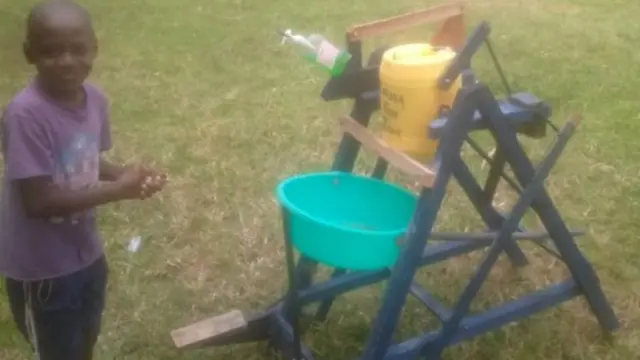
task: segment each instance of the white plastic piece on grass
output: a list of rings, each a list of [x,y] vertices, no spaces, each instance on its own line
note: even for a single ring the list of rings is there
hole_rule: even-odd
[[[140,247],[142,240],[143,239],[139,236],[136,236],[131,239],[127,248],[128,251],[132,253],[134,253],[138,251]]]

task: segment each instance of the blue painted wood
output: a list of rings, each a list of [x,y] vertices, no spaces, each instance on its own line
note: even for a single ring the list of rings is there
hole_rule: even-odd
[[[489,310],[480,314],[468,317],[462,320],[460,327],[462,330],[459,339],[454,339],[453,344],[479,335],[516,321],[533,315],[544,310],[572,299],[581,294],[579,286],[572,280],[568,280],[557,284],[552,285],[546,288],[527,295],[519,299],[501,304],[500,306]]]
[[[500,110],[509,121],[515,125],[517,129],[534,122],[547,121],[551,114],[551,107],[541,102],[538,106],[536,112],[530,107],[525,107],[508,99],[502,99],[498,101]],[[440,117],[429,124],[426,135],[433,139],[437,139],[441,138],[443,130],[450,117]],[[479,111],[475,111],[471,131],[487,130],[487,123]],[[525,98],[529,101],[534,101],[529,99],[536,96],[528,93],[521,93],[513,95],[519,98]]]
[[[408,340],[394,345],[389,348],[382,360],[414,360],[421,356],[424,356],[425,350],[436,338],[439,333],[436,331],[432,331]]]
[[[472,117],[475,107],[466,107],[460,105],[467,103],[473,91],[473,87],[461,89],[456,98],[452,111],[452,117],[462,119],[451,123],[445,130],[445,135],[439,151],[442,160],[431,191],[423,190],[420,197],[415,213],[407,232],[407,241],[399,259],[393,268],[391,276],[386,289],[382,306],[379,310],[365,349],[362,360],[382,360],[390,344],[416,271],[420,264],[423,251],[436,219],[437,214],[446,193],[446,187],[452,175],[452,159],[459,153],[468,132],[469,121]]]
[[[443,73],[438,80],[438,85],[441,90],[446,91],[453,85],[454,81],[466,71],[471,68],[471,59],[476,54],[483,44],[488,38],[491,32],[491,27],[489,23],[485,21],[483,21],[476,27],[466,41],[462,48],[453,60],[451,64]],[[467,86],[464,82],[463,86]]]
[[[326,297],[320,305],[317,310],[315,318],[315,321],[321,322],[327,319],[327,317],[334,300],[335,300],[335,297]],[[347,270],[343,269],[335,269],[330,279],[336,279],[341,277],[347,273]]]
[[[302,290],[307,289],[312,286],[314,276],[317,270],[317,262],[305,256],[302,256],[296,267],[293,274],[289,274],[290,278],[290,286],[289,293],[285,301],[288,318],[292,323],[294,338],[294,344],[300,344],[300,334],[301,330],[297,323],[304,303],[300,301],[296,295]],[[331,170],[338,171],[351,172],[353,168],[360,149],[360,143],[348,134],[345,134],[341,140]],[[367,126],[372,114],[378,106],[371,101],[365,101],[360,99],[355,101],[351,116],[364,126]],[[316,320],[324,320],[326,317],[332,305],[334,298],[330,297],[325,297],[324,302],[320,304],[316,314]],[[294,253],[290,243],[285,235],[285,241],[287,256],[287,262],[289,268],[289,252]],[[334,269],[334,276],[338,277],[346,272],[341,269]],[[352,50],[360,52],[359,48],[359,44],[352,44],[353,48]],[[299,349],[297,347],[293,349],[293,356],[296,356]],[[284,224],[285,234],[287,231],[286,220]],[[348,66],[355,66],[353,63]]]
[[[300,301],[307,303],[316,302],[330,299],[353,290],[379,282],[389,277],[391,272],[388,268],[376,271],[366,271],[350,272],[340,276],[321,283],[316,284],[311,287],[300,292]]]
[[[290,324],[284,317],[282,311],[275,311],[270,318],[271,339],[274,344],[282,354],[286,356],[287,360],[313,360],[314,358],[310,349],[303,344],[297,342],[299,344],[300,348],[299,354],[295,354],[293,349],[296,343],[294,332]]]
[[[441,244],[429,244],[424,250],[422,259],[420,263],[422,265],[427,265],[436,263],[447,259],[465,254],[491,245],[492,240],[472,240],[468,241],[459,241]]]
[[[495,187],[497,184],[498,180],[503,179],[510,185],[513,190],[520,194],[522,190],[518,183],[510,176],[504,172],[504,166],[506,161],[502,157],[501,150],[497,148],[495,159],[490,158],[488,154],[470,137],[467,137],[467,143],[471,148],[489,164],[491,168],[489,176],[486,181],[484,191],[488,197],[489,189],[493,190],[492,194],[495,194],[494,181],[496,182]],[[494,179],[495,173],[499,172],[498,177]],[[501,170],[500,171],[496,170],[496,168]]]
[[[450,345],[457,332],[461,320],[465,317],[469,310],[471,303],[476,296],[478,292],[499,256],[502,252],[502,249],[496,241],[491,248],[480,266],[458,300],[449,319],[444,323],[442,329],[430,347],[430,352],[426,358],[436,360],[440,358],[442,352],[446,347]]]
[[[320,284],[311,285],[316,263],[303,257],[294,274],[289,270],[290,292],[267,316],[272,341],[289,358],[296,357],[296,344],[300,344],[300,351],[305,359],[311,359],[311,352],[299,342],[299,332],[296,328],[297,315],[302,305],[321,301],[317,317],[324,320],[335,296],[389,278],[383,301],[377,315],[361,360],[409,360],[420,356],[437,360],[446,346],[465,340],[571,299],[583,292],[602,326],[611,330],[618,326],[617,319],[604,297],[592,268],[576,247],[572,237],[547,194],[542,183],[570,135],[571,130],[560,134],[558,143],[536,171],[517,141],[517,133],[532,124],[537,125],[550,116],[551,108],[531,94],[520,93],[498,103],[486,86],[475,81],[472,73],[468,70],[471,56],[478,50],[478,39],[486,38],[490,29],[483,24],[476,31],[455,62],[457,66],[447,72],[450,77],[458,73],[465,79],[453,107],[446,116],[434,123],[430,131],[442,141],[435,162],[438,171],[432,191],[423,191],[407,233],[407,241],[398,261],[392,269],[364,272],[349,272],[337,268],[330,280]],[[527,261],[514,240],[529,236],[541,242],[548,234],[525,234],[518,224],[526,209],[531,207],[537,212],[572,274],[573,279],[501,305],[482,314],[469,316],[469,306],[499,255],[505,251],[517,265]],[[488,246],[489,252],[451,311],[426,290],[415,284],[414,277],[418,267],[431,264]],[[452,176],[459,182],[492,234],[454,234],[452,242],[427,245],[432,229],[438,211],[442,203],[446,187]],[[361,72],[361,45],[349,43],[357,54],[348,67],[352,76],[329,82],[322,93],[325,99],[351,98],[355,100],[352,117],[366,126],[372,114],[379,106],[379,86],[375,66]],[[490,130],[501,151],[491,164],[492,170],[483,190],[459,155],[462,145],[472,130]],[[443,321],[443,327],[393,346],[391,340],[409,292],[418,297]],[[505,164],[510,164],[523,191],[514,209],[505,217],[491,205],[498,176]],[[351,172],[361,146],[349,134],[342,139],[331,169]],[[383,179],[387,164],[379,161],[372,175]],[[350,79],[358,79],[357,84],[345,84]],[[446,87],[450,82],[443,81],[442,86]],[[452,234],[439,234],[443,238]]]
[[[378,158],[371,176],[374,178],[379,179],[384,179],[388,169],[388,162],[382,158]]]
[[[371,285],[386,279],[391,275],[391,269],[382,269],[374,271],[364,271],[350,272],[338,277],[332,278],[324,282],[315,284],[308,288],[300,291],[299,300],[302,304],[306,304],[321,301],[327,298],[332,298],[360,288],[366,286]],[[491,245],[496,236],[492,235],[489,237],[477,237],[469,236],[466,240],[463,238],[458,239],[454,242],[434,244],[428,245],[425,249],[419,266],[425,266],[436,263],[480,249]],[[532,233],[532,241],[542,241],[547,238],[547,234]],[[449,238],[446,234],[444,238]]]
[[[378,70],[384,52],[388,47],[384,46],[373,51],[369,56],[367,68],[363,68],[362,45],[361,41],[352,41],[347,33],[346,38],[348,51],[352,56],[342,77],[331,78],[323,90],[321,96],[327,101],[351,98],[355,100],[351,114],[352,118],[365,127],[369,124],[371,116],[380,106],[379,97],[380,87]],[[344,134],[332,166],[332,171],[352,172],[361,144],[348,134]],[[327,297],[319,307],[316,313],[315,320],[320,322],[325,320],[335,298]],[[386,173],[388,165],[384,159],[378,159],[372,177],[383,178]],[[331,278],[338,278],[344,275],[348,270],[335,268]],[[311,281],[306,281],[304,285],[310,285]],[[310,272],[315,272],[315,268]]]
[[[494,230],[500,229],[503,225],[504,218],[493,206],[491,202],[486,199],[484,192],[467,166],[462,160],[459,154],[452,160],[455,161],[453,172],[455,177],[478,213],[489,228],[490,230]],[[520,267],[525,266],[528,262],[525,255],[515,242],[508,241],[502,244],[505,250],[513,264]],[[517,231],[523,231],[519,227]]]
[[[471,339],[486,332],[491,331],[518,320],[531,316],[572,299],[581,294],[579,286],[570,279],[559,284],[555,284],[527,295],[519,299],[504,303],[497,307],[477,315],[467,317],[462,320],[456,334],[452,339],[450,345],[457,344]],[[392,346],[388,350],[383,360],[401,360],[414,359],[420,356],[429,356],[432,352],[432,346],[436,341],[440,330],[434,330]]]
[[[556,143],[547,156],[539,166],[510,213],[499,232],[498,238],[474,276],[463,292],[453,311],[453,314],[448,321],[444,323],[442,330],[431,349],[430,357],[437,360],[444,348],[450,344],[456,335],[461,322],[468,312],[472,301],[474,299],[498,258],[501,252],[500,244],[512,242],[511,235],[518,230],[520,221],[526,213],[535,197],[543,190],[544,181],[557,161],[572,134],[573,130],[570,125],[566,131],[560,134]],[[516,150],[509,146],[514,144],[503,145],[505,153]],[[476,94],[483,94],[481,87]]]
[[[331,78],[323,90],[322,96],[326,101],[347,98],[351,98],[355,100],[350,116],[364,126],[368,126],[371,116],[379,107],[379,101],[373,97],[365,98],[361,96],[363,92],[379,89],[379,81],[377,72],[363,69],[362,56],[362,43],[358,41],[351,41],[347,34],[347,49],[351,55],[345,74],[337,78]],[[348,134],[344,134],[341,140],[331,167],[333,171],[351,172],[357,159],[360,148],[360,143]],[[305,289],[311,286],[317,267],[317,263],[303,255],[296,272],[300,288]],[[318,322],[325,319],[331,307],[333,298],[327,298],[319,307],[315,317]],[[346,272],[342,269],[335,269],[332,277],[338,277]]]
[[[498,236],[497,232],[462,233],[439,233],[433,232],[429,240],[452,241],[460,242],[458,241],[485,240],[496,240]],[[550,237],[548,233],[543,231],[533,231],[535,232],[527,231],[528,232],[519,231],[512,234],[511,238],[515,240],[542,241],[549,239]],[[570,232],[574,236],[584,235],[585,231],[583,230],[575,230]]]
[[[327,317],[333,302],[333,298],[329,297],[319,307],[315,316],[315,320],[320,322],[326,320]],[[383,179],[388,169],[388,163],[382,158],[378,158],[375,165],[372,175],[372,178]],[[338,278],[342,276],[348,272],[344,269],[335,269],[331,277],[333,279]],[[377,100],[371,98],[368,100]]]
[[[565,223],[545,189],[532,201],[532,207],[551,236],[556,247],[563,258],[574,278],[581,286],[592,310],[603,328],[609,332],[619,328],[620,324],[614,312],[599,285],[599,281],[593,269],[576,245]],[[504,119],[495,99],[489,90],[485,88],[479,93],[482,98],[480,109],[490,123],[490,129],[494,134],[499,145],[505,149],[505,156],[514,174],[523,187],[527,184],[535,172],[535,168],[521,147],[513,130]]]
[[[572,280],[545,289],[477,315],[468,316],[469,306],[497,258],[505,248],[505,244],[517,238],[529,237],[541,240],[553,234],[523,234],[524,230],[519,228],[519,222],[526,209],[544,193],[543,181],[561,152],[569,136],[561,132],[558,141],[546,159],[526,182],[519,178],[520,182],[527,185],[511,213],[505,218],[495,211],[494,216],[499,216],[501,221],[499,229],[488,234],[454,234],[455,242],[425,246],[430,235],[446,238],[453,234],[430,233],[439,206],[433,206],[433,194],[423,193],[417,210],[407,235],[408,241],[397,264],[392,270],[386,269],[368,272],[350,272],[339,274],[331,280],[301,290],[297,299],[300,304],[334,298],[338,295],[390,277],[383,304],[376,318],[363,358],[364,360],[379,359],[409,360],[421,355],[429,359],[438,359],[445,347],[497,328],[507,323],[526,317],[574,297],[584,288]],[[453,312],[449,311],[430,294],[416,285],[413,279],[417,268],[490,245],[492,245],[486,258],[456,304]],[[391,345],[391,339],[407,294],[411,292],[422,300],[444,323],[442,328],[396,345]],[[468,195],[480,198],[483,191],[459,158],[459,150],[444,146],[441,150],[443,157],[433,191],[443,190],[452,175],[456,175],[459,182],[466,183]],[[270,314],[274,319],[272,333],[284,353],[291,353],[293,348],[289,345],[296,343],[293,328],[278,311]],[[481,83],[472,87],[464,104],[473,104],[485,87]],[[459,145],[465,139],[461,136],[450,136]],[[513,149],[501,143],[505,150],[505,154],[513,153]],[[491,213],[485,200],[485,209],[478,210]],[[305,357],[307,349],[301,346],[301,351]],[[458,126],[464,125],[464,121],[457,121]],[[469,122],[473,113],[467,112]],[[448,178],[442,178],[448,173]]]
[[[302,304],[306,304],[320,301],[338,296],[365,286],[371,285],[389,278],[391,271],[390,269],[383,269],[375,271],[364,271],[350,272],[321,283],[316,284],[306,289],[301,290],[299,294],[299,300]],[[464,240],[448,243],[428,245],[425,249],[419,266],[424,266],[436,263],[447,259],[465,254],[491,245],[493,239],[472,239],[465,241]]]
[[[360,149],[360,143],[349,134],[345,133],[342,138],[332,167],[332,171],[352,172]],[[352,118],[359,122],[363,126],[367,127],[373,113],[379,104],[370,100],[356,99],[351,115]],[[326,318],[334,300],[335,299],[330,297],[325,299],[318,309],[315,317],[316,321],[322,321]],[[334,269],[333,277],[340,277],[347,271],[344,269]]]
[[[419,265],[422,253],[426,244],[426,240],[435,220],[438,209],[444,195],[443,190],[441,195],[432,192],[424,191],[421,197],[415,214],[407,234],[407,243],[399,260],[394,267],[385,292],[383,303],[379,310],[363,355],[362,360],[374,360],[381,359],[390,345],[398,321],[416,271]],[[440,201],[434,201],[431,196],[440,198]]]
[[[441,321],[447,321],[451,316],[451,311],[434,296],[428,291],[414,281],[411,286],[410,293],[414,296],[427,307],[427,309]]]
[[[489,172],[489,173],[484,185],[483,192],[485,205],[490,206],[494,200],[499,182],[503,176],[506,163],[506,159],[504,157],[502,149],[496,147],[496,149]],[[519,186],[515,188],[516,192],[521,193],[522,191]],[[474,141],[468,138],[466,143],[473,143]],[[517,184],[514,180],[514,185],[518,185]]]
[[[294,251],[289,232],[289,222],[290,220],[289,213],[286,209],[281,208],[286,259],[287,273],[289,281],[289,285],[286,297],[281,312],[276,312],[278,318],[282,312],[285,314],[292,331],[291,353],[294,359],[300,359],[302,354],[301,346],[299,320],[299,315],[301,307],[298,297],[298,292],[297,281],[299,279],[296,273],[296,267],[294,255]]]

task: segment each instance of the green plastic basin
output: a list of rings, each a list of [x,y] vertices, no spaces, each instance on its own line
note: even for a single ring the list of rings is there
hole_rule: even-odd
[[[398,186],[368,177],[339,172],[325,172],[301,175],[288,178],[277,186],[277,198],[288,218],[288,233],[294,247],[301,253],[312,259],[330,266],[354,270],[369,270],[392,266],[397,259],[401,246],[401,242],[417,204],[417,196]]]

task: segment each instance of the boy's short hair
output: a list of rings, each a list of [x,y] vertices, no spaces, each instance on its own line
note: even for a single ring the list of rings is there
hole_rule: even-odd
[[[36,30],[43,20],[57,12],[73,12],[87,22],[88,26],[92,29],[93,27],[92,23],[93,23],[92,17],[89,11],[84,7],[72,0],[44,0],[32,7],[27,16],[27,29],[26,36],[28,41],[32,39],[36,32]]]

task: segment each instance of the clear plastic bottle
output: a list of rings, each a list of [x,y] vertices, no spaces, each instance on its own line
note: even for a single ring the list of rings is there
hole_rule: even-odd
[[[311,62],[320,66],[329,72],[334,77],[339,76],[344,70],[351,57],[349,53],[338,48],[321,35],[317,34],[313,34],[306,36],[295,34],[289,29],[279,33],[283,36],[283,43],[289,42],[295,44],[300,50],[305,58]]]

